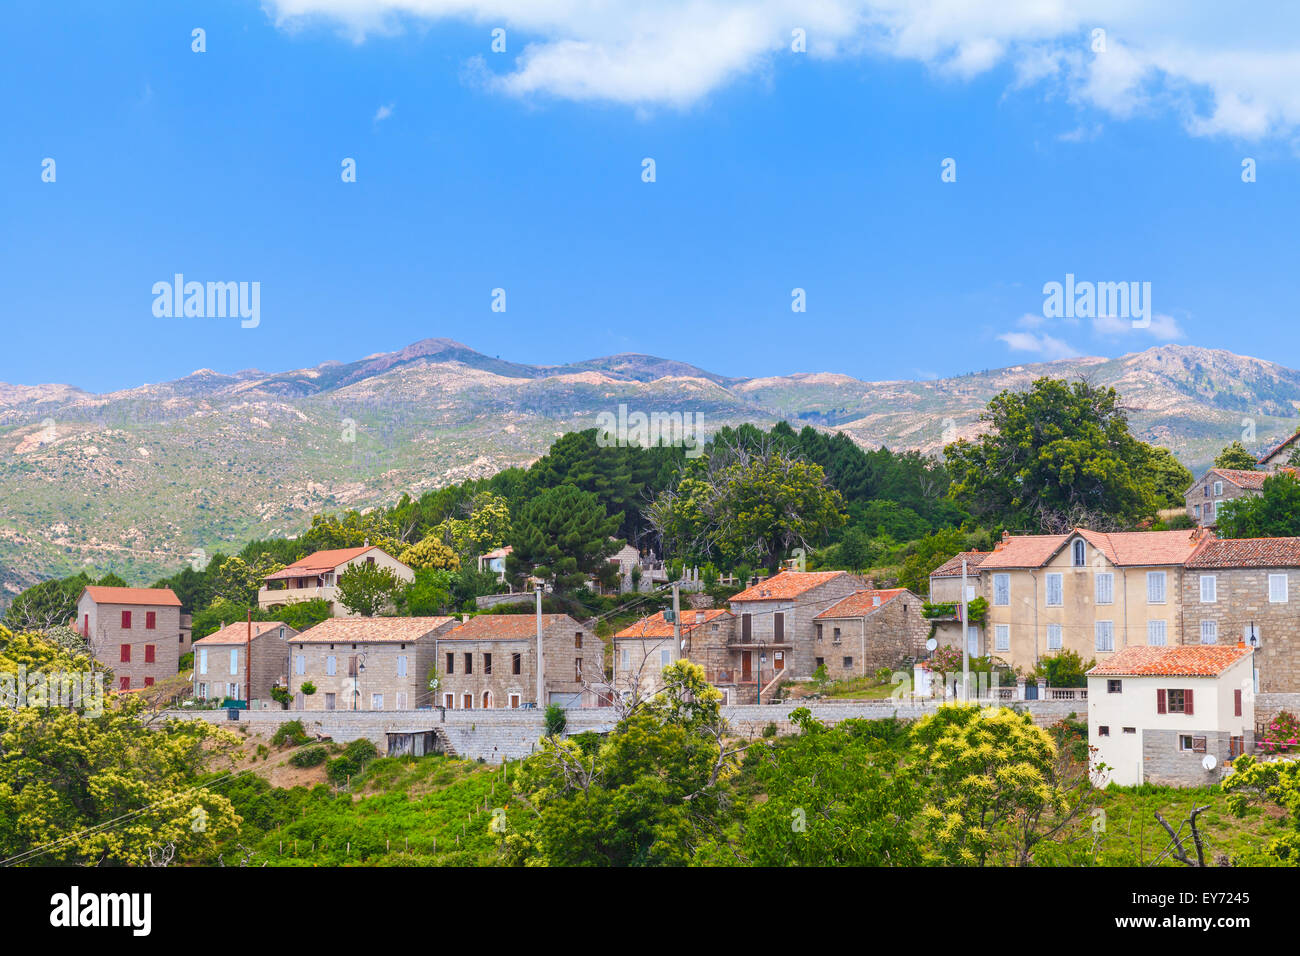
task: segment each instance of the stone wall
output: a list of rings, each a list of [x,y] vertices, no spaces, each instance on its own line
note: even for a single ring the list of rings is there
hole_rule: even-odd
[[[1187,733],[1173,730],[1154,730],[1147,728],[1142,731],[1143,782],[1158,785],[1185,787],[1206,786],[1219,783],[1226,771],[1226,765],[1232,756],[1230,750],[1230,734],[1226,732],[1194,732],[1193,736],[1206,738],[1206,751],[1202,753],[1179,750],[1179,736]],[[1206,754],[1216,756],[1216,767],[1208,770],[1202,765]],[[1252,752],[1252,741],[1248,737],[1244,742],[1245,752]]]
[[[1253,628],[1259,642],[1254,655],[1261,693],[1294,693],[1300,690],[1300,618],[1295,605],[1300,602],[1300,572],[1279,568],[1247,569],[1191,569],[1186,572],[1183,584],[1184,621],[1182,643],[1192,645],[1201,644],[1201,620],[1216,621],[1218,645],[1235,646]],[[1288,602],[1270,603],[1268,580],[1270,574],[1288,574]],[[1202,575],[1216,577],[1216,601],[1203,604],[1200,599],[1200,579]]]

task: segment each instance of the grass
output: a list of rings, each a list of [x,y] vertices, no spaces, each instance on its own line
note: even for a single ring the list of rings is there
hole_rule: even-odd
[[[896,686],[890,682],[882,683],[877,681],[874,676],[863,676],[839,681],[833,681],[820,690],[815,682],[811,681],[792,683],[787,686],[798,691],[798,697],[806,697],[819,692],[823,699],[888,699]]]

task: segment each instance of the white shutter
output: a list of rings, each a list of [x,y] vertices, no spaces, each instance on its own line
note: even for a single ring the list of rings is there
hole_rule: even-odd
[[[1109,621],[1097,621],[1095,624],[1095,646],[1097,651],[1113,651],[1113,622]]]
[[[1113,603],[1113,573],[1098,573],[1096,576],[1096,604],[1109,604]]]
[[[1201,644],[1217,644],[1217,622],[1213,620],[1201,620],[1200,625]]]
[[[1150,620],[1147,624],[1147,631],[1148,645],[1153,646],[1166,646],[1167,642],[1167,625],[1165,620]]]
[[[407,677],[407,655],[399,655],[397,658],[397,677]]]
[[[1200,575],[1200,599],[1201,603],[1217,603],[1217,577],[1214,575]]]
[[[295,671],[297,675],[305,675],[305,656],[301,654],[296,656],[295,665]]]
[[[1062,636],[1062,626],[1059,624],[1047,624],[1047,646],[1049,650],[1061,650],[1063,645]]]
[[[1046,577],[1046,604],[1049,606],[1061,606],[1063,603],[1063,576],[1059,573],[1049,573]]]
[[[1009,651],[1009,625],[1003,624],[997,624],[995,627],[996,651]]]
[[[199,650],[199,673],[206,675],[208,671],[208,652],[206,647]]]
[[[1288,603],[1289,591],[1287,574],[1269,574],[1268,578],[1269,590],[1269,599],[1270,603]]]
[[[997,606],[1008,606],[1010,602],[1010,578],[1009,574],[995,574],[993,577],[994,589],[994,604]]]
[[[236,675],[239,671],[239,665],[238,661],[239,657],[239,652],[237,648],[230,650],[230,675]]]
[[[1165,603],[1165,594],[1166,572],[1161,571],[1147,572],[1147,589],[1148,593],[1147,597],[1148,603]]]

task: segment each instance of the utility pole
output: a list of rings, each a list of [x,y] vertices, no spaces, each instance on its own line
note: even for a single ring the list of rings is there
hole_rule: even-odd
[[[536,587],[536,638],[537,648],[536,652],[537,662],[536,666],[537,682],[536,692],[537,700],[537,706],[540,710],[545,708],[544,691],[543,640],[543,622],[542,617],[543,595],[543,586],[539,583]]]
[[[963,556],[962,563],[961,606],[961,618],[962,630],[961,634],[962,648],[962,688],[960,699],[964,702],[969,699],[969,635],[967,589],[967,560]]]
[[[672,585],[673,607],[673,635],[674,643],[673,660],[677,660],[682,656],[681,635],[680,582],[676,581]]]
[[[251,703],[252,699],[251,692],[252,625],[251,608],[247,612],[247,634],[245,667],[246,671],[247,691],[247,696],[246,701],[248,709],[251,711]]]

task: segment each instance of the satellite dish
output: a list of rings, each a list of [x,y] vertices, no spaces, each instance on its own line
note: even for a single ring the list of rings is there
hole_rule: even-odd
[[[1212,754],[1207,754],[1202,761],[1202,765],[1206,771],[1214,769],[1217,763],[1216,757]]]
[[[938,644],[937,640],[934,638],[928,638],[925,645],[927,650],[932,652],[937,648]]]

